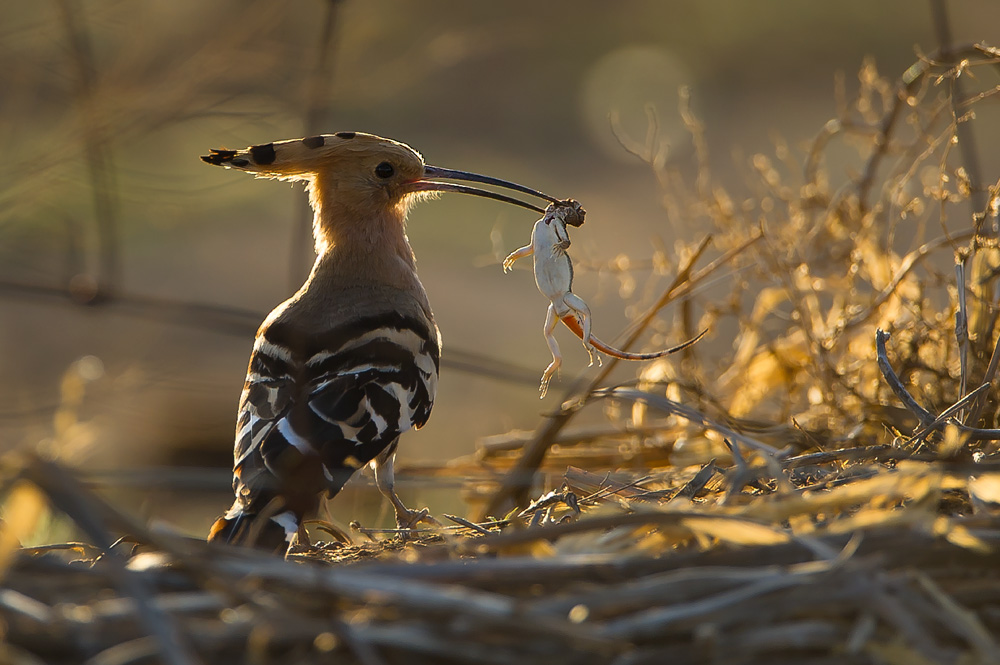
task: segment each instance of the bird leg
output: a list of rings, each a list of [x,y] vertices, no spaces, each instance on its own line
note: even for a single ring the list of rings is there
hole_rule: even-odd
[[[395,445],[390,445],[372,461],[376,485],[379,490],[390,502],[394,507],[397,529],[407,530],[411,529],[422,521],[437,524],[436,520],[430,516],[428,509],[412,510],[406,507],[396,493],[394,487],[394,471]]]
[[[302,553],[310,551],[311,547],[311,542],[304,524],[300,523],[294,535],[289,541],[285,554],[286,560],[292,554]]]

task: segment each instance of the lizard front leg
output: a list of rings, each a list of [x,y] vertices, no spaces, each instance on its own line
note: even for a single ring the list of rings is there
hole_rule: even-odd
[[[534,251],[532,244],[527,245],[519,248],[508,255],[504,260],[502,265],[505,273],[509,272],[512,268],[514,263],[517,259],[523,258],[532,255]]]
[[[554,335],[554,330],[559,320],[554,305],[550,303],[547,310],[543,333],[553,358],[551,362],[543,373],[540,385],[540,399],[545,397],[549,383],[553,375],[557,373],[561,365],[562,361],[560,350]]]
[[[552,226],[556,239],[552,246],[552,256],[556,256],[561,253],[563,253],[572,245],[565,225],[559,218]]]

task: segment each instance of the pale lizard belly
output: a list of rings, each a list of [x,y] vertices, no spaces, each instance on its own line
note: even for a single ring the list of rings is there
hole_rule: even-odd
[[[536,251],[535,258],[535,266],[534,270],[536,284],[540,292],[555,304],[561,303],[564,296],[571,288],[573,276],[572,264],[567,254],[560,250],[553,256],[541,256]]]

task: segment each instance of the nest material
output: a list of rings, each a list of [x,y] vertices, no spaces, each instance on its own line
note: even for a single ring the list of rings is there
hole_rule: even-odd
[[[712,464],[669,475],[601,474],[570,468],[564,491],[543,497],[516,517],[473,525],[440,528],[360,545],[326,545],[278,558],[147,531],[113,510],[52,463],[34,459],[22,474],[102,546],[70,544],[19,551],[9,566],[0,595],[8,660],[21,663],[197,663],[647,663],[785,663],[998,662],[1000,625],[1000,517],[991,508],[1000,497],[1000,466],[990,463],[896,460],[889,450],[866,449],[719,468]],[[143,551],[131,557],[128,543],[110,544],[111,534],[128,527]]]

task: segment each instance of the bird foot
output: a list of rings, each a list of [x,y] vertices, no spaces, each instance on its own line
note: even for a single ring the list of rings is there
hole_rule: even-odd
[[[416,525],[423,522],[436,526],[442,526],[440,522],[430,515],[428,508],[423,508],[419,510],[412,510],[404,508],[396,511],[396,523],[400,533],[400,537],[405,538],[413,535],[413,530]]]
[[[415,510],[405,509],[396,513],[397,528],[402,529],[411,529],[419,523],[430,517],[428,508],[424,508],[419,510]]]
[[[300,524],[297,532],[290,540],[286,550],[285,556],[286,560],[291,554],[303,554],[308,552],[312,549],[312,545],[304,524]]]

